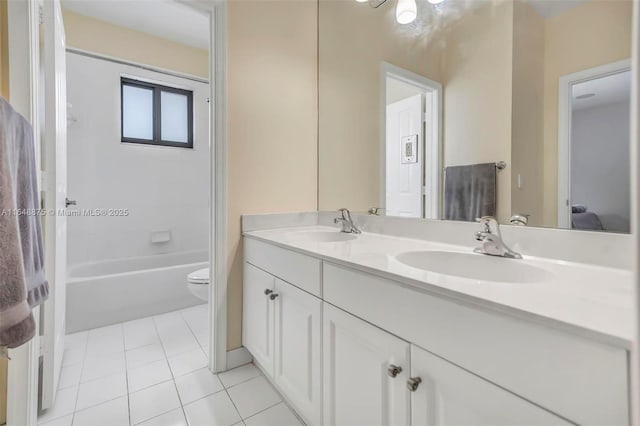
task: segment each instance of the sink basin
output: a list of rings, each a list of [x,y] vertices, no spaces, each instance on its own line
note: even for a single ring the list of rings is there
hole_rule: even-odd
[[[350,234],[337,231],[299,231],[297,232],[292,232],[287,235],[288,239],[294,242],[316,242],[320,243],[341,242],[353,240],[358,237],[354,234]]]
[[[415,251],[403,253],[396,256],[396,260],[405,265],[434,273],[482,281],[508,283],[532,283],[546,281],[552,277],[551,273],[541,268],[525,263],[521,260],[503,258],[479,254],[442,251]]]

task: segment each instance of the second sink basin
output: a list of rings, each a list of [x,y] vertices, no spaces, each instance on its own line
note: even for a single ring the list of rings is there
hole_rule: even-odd
[[[340,242],[352,240],[357,238],[355,234],[350,234],[337,231],[299,231],[295,232],[287,233],[287,238],[294,242],[327,242],[325,243],[334,242]]]
[[[520,260],[510,259],[479,254],[442,251],[415,251],[413,252],[406,252],[396,256],[396,260],[403,264],[415,268],[440,274],[490,282],[513,283],[533,283],[549,280],[552,276],[550,272],[532,265],[524,263]]]

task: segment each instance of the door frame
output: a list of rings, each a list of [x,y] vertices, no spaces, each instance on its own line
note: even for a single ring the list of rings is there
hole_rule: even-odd
[[[558,168],[557,221],[558,228],[571,229],[571,137],[572,115],[571,88],[576,84],[631,70],[631,59],[627,59],[587,69],[574,73],[559,77],[558,113]]]
[[[227,150],[226,107],[227,103],[226,84],[226,60],[227,0],[177,0],[176,1],[209,15],[210,21],[209,75],[210,103],[212,107],[210,111],[210,197],[209,251],[210,279],[209,294],[209,369],[215,373],[227,370],[227,215]]]
[[[10,101],[16,111],[29,120],[34,129],[38,184],[40,187],[40,159],[39,132],[41,119],[39,105],[39,73],[40,61],[39,52],[40,6],[39,0],[28,0],[24,1],[7,1],[9,80]],[[33,311],[36,328],[35,336],[31,341],[15,349],[9,350],[8,374],[7,413],[7,425],[37,425],[38,391],[38,370],[40,351],[40,310],[37,306]]]
[[[423,206],[424,218],[435,219],[440,219],[441,197],[442,142],[442,103],[443,95],[442,84],[430,79],[387,62],[382,62],[380,78],[380,149],[380,207],[386,208],[386,114],[387,98],[386,94],[387,78],[392,78],[418,88],[424,92],[431,94],[431,102],[424,110],[433,112],[430,122],[430,135],[425,130],[424,137],[422,155],[426,154],[423,169],[436,171],[423,187],[426,194],[423,198]],[[429,145],[427,141],[433,141]]]

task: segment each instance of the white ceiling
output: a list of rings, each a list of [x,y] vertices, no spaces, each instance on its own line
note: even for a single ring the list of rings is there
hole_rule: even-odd
[[[209,20],[208,16],[174,0],[61,0],[64,8],[80,14],[156,36],[205,50],[209,48]]]
[[[590,1],[591,0],[527,0],[532,7],[543,17],[546,18],[557,16],[573,8]]]
[[[605,105],[623,102],[630,102],[631,80],[631,71],[627,71],[592,80],[574,85],[572,91],[572,103],[574,110],[580,110]],[[576,99],[577,97],[588,94],[594,94],[596,95],[585,99]]]

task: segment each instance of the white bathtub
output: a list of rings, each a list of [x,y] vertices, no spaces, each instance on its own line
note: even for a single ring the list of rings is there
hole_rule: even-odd
[[[208,266],[208,252],[185,252],[180,253],[80,264],[69,267],[67,285],[66,332],[71,333],[180,309],[203,303],[188,291],[187,282],[187,275],[191,272]]]

